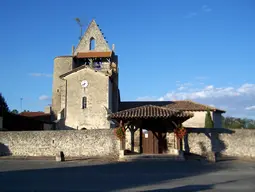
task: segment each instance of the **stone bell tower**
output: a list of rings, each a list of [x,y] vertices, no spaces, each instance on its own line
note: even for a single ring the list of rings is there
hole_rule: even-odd
[[[73,48],[71,56],[59,56],[54,59],[53,91],[52,108],[55,119],[61,119],[62,123],[60,127],[71,129],[81,129],[110,128],[110,123],[106,116],[110,111],[115,113],[118,109],[119,100],[118,77],[118,57],[115,53],[115,46],[113,45],[111,50],[101,30],[94,20],[92,20],[83,36],[81,38],[76,48]]]

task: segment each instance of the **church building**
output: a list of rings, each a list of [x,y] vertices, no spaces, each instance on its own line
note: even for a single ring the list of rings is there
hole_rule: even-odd
[[[95,20],[93,20],[76,48],[74,48],[71,56],[59,56],[54,59],[53,89],[52,106],[52,110],[54,118],[57,122],[58,129],[95,129],[110,128],[111,124],[107,117],[109,113],[118,111],[119,98],[118,79],[118,57],[114,51],[114,45],[110,48]]]
[[[150,102],[128,101],[122,102],[120,99],[118,63],[118,56],[115,52],[113,44],[110,48],[95,20],[92,20],[77,46],[73,48],[72,55],[66,56],[57,56],[54,60],[54,66],[52,98],[52,108],[51,112],[58,129],[75,129],[79,130],[84,129],[108,129],[115,126],[108,117],[110,113],[126,110],[143,106],[157,106],[185,112],[192,112],[195,116],[184,122],[184,126],[193,127],[203,127],[206,111],[210,110],[214,123],[214,127],[221,128],[221,114],[225,111],[209,106],[204,105],[187,100],[183,101],[155,101]]]

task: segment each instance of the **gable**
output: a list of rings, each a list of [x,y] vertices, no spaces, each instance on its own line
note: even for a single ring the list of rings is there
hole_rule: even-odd
[[[84,34],[75,50],[74,55],[75,55],[79,52],[84,52],[95,51],[102,52],[106,51],[110,51],[110,49],[101,31],[95,21],[96,20],[92,20],[92,21]],[[93,40],[94,40],[95,46],[93,50],[90,50],[90,46]]]
[[[82,74],[89,74],[91,77],[91,75],[96,77],[99,76],[107,77],[108,79],[107,75],[106,75],[103,73],[99,71],[95,71],[94,69],[90,69],[92,68],[85,66],[87,65],[83,65],[79,67],[74,69],[74,70],[69,71],[69,72],[64,74],[59,77],[62,78],[66,79],[70,78],[74,78],[74,76],[78,76]]]

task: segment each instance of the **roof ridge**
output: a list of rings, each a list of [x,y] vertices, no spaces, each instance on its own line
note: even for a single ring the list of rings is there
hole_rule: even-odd
[[[177,110],[164,107],[160,106],[151,105],[149,104],[150,105],[145,105],[127,109],[113,113],[109,116],[112,118],[116,118],[116,117],[120,119],[121,118],[144,118],[148,117],[155,118],[159,117],[164,118],[171,118],[172,116],[179,117],[185,117],[185,116],[189,118],[194,116],[194,114],[189,112],[184,112],[180,110]]]
[[[211,106],[199,103],[192,101],[193,100],[188,100],[188,101],[193,103],[196,104],[204,106],[204,107],[216,110],[216,108],[215,107],[211,107]]]

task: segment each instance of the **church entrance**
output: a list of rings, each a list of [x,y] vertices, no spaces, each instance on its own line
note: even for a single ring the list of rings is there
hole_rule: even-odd
[[[167,151],[167,146],[166,133],[158,132],[154,132],[150,130],[143,129],[142,134],[142,153],[147,154],[161,154]]]

